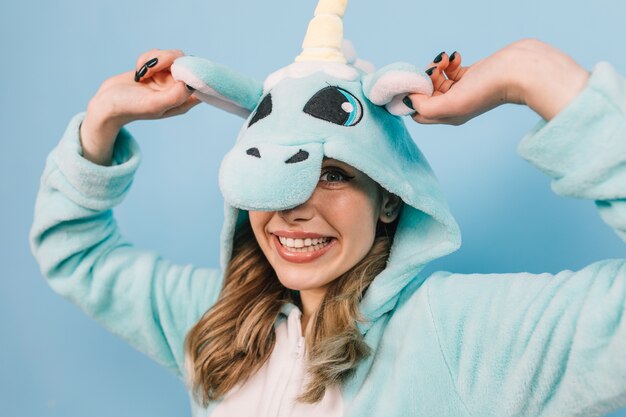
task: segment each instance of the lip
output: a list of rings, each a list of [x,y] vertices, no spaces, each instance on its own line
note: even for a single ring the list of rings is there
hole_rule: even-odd
[[[270,232],[272,233],[272,235],[289,238],[298,239],[303,239],[310,238],[312,239],[317,238],[321,238],[330,237],[332,236],[327,236],[315,233],[299,231],[281,231]]]
[[[277,234],[272,234],[273,245],[280,256],[286,261],[296,263],[305,263],[310,262],[322,256],[335,246],[338,239],[332,238],[331,242],[321,249],[313,252],[290,252],[286,250],[280,242]],[[283,235],[281,231],[280,236],[284,237],[301,238],[320,238],[325,236],[317,235],[312,233],[294,232],[289,235]]]

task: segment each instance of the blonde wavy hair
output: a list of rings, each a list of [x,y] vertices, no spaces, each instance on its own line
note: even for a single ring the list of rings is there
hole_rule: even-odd
[[[260,248],[249,224],[245,224],[237,231],[232,257],[226,270],[224,284],[218,300],[188,332],[184,344],[188,379],[195,399],[206,407],[209,402],[220,398],[237,385],[244,382],[261,368],[272,352],[275,341],[274,324],[282,305],[289,302],[302,308],[298,292],[288,289],[282,285]],[[360,360],[368,356],[370,351],[356,325],[362,318],[359,312],[359,303],[372,280],[385,268],[398,220],[390,224],[379,223],[372,248],[363,260],[330,284],[326,294],[314,317],[311,329],[306,337],[307,365],[310,376],[310,382],[298,400],[307,403],[315,403],[323,398],[327,387],[332,384],[341,384],[354,372]]]

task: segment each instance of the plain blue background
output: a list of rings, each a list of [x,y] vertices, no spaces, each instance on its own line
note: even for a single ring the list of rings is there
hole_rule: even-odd
[[[136,59],[144,50],[179,48],[190,54],[206,57],[260,79],[292,61],[298,52],[316,1],[273,0],[185,1],[100,1],[10,2],[3,0],[0,6],[1,78],[0,231],[0,416],[181,416],[190,414],[184,386],[171,374],[96,325],[77,308],[53,293],[48,287],[30,253],[27,239],[38,184],[47,153],[55,146],[71,116],[83,110],[103,79],[134,68]],[[456,253],[439,261],[430,268],[464,272],[550,272],[580,268],[599,259],[624,256],[624,243],[599,218],[592,202],[561,198],[551,192],[548,178],[524,161],[514,152],[518,143],[540,118],[524,107],[508,105],[459,127],[410,125],[410,129],[437,174],[463,232],[464,246]],[[435,2],[409,0],[361,1],[350,3],[345,21],[347,38],[353,39],[360,56],[380,66],[399,60],[425,66],[441,51],[461,50],[466,63],[474,62],[518,39],[534,36],[561,48],[589,70],[599,60],[609,61],[625,75],[626,3],[617,0],[575,1],[503,1],[487,0]],[[218,236],[222,218],[222,202],[217,185],[218,162],[232,144],[242,120],[202,104],[185,116],[163,121],[134,123],[129,127],[142,146],[144,158],[130,194],[115,212],[123,232],[138,246],[156,250],[177,262],[218,266]]]

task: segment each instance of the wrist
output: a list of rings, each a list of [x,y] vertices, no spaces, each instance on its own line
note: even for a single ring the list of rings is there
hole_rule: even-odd
[[[549,86],[541,86],[540,82],[527,90],[526,103],[529,107],[546,120],[549,121],[559,113],[574,100],[574,99],[585,87],[589,78],[589,73],[581,68],[573,73],[564,74],[561,79],[551,81]]]
[[[559,51],[555,53],[534,57],[525,68],[525,76],[519,78],[518,84],[522,103],[525,104],[548,122],[573,101],[576,96],[584,89],[590,76],[589,72],[579,65],[570,57]]]
[[[79,134],[80,142],[83,153],[83,157],[97,164],[107,166],[111,165],[114,146],[118,134],[123,125],[105,113],[100,112],[98,107],[94,105],[92,100],[89,105],[84,119],[81,124]]]

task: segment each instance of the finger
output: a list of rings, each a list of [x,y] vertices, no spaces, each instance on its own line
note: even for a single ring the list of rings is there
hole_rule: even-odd
[[[430,125],[431,124],[441,124],[440,119],[429,119],[417,113],[416,113],[411,116],[417,123]]]
[[[434,92],[440,91],[439,90],[442,84],[446,81],[446,78],[437,66],[433,66],[426,70],[426,74],[430,77],[433,84]]]
[[[178,81],[168,88],[164,90],[154,91],[150,94],[150,105],[147,107],[149,112],[158,117],[162,117],[164,113],[171,109],[182,105],[191,96],[192,92],[188,90],[186,86],[182,81]]]
[[[137,59],[135,65],[135,70],[138,70],[142,66],[149,60],[156,56],[160,51],[160,50],[156,48],[153,48],[141,54]]]
[[[466,123],[469,119],[465,118],[455,117],[447,118],[433,119],[429,119],[422,116],[418,114],[411,116],[415,121],[421,124],[426,124],[430,125],[435,124],[442,124],[458,126]]]
[[[449,61],[449,65],[443,70],[448,79],[455,81],[459,81],[467,69],[467,67],[461,67],[462,58],[459,52],[455,51],[450,57]]]
[[[439,95],[429,96],[422,94],[412,94],[407,96],[411,102],[415,112],[411,116],[415,121],[421,124],[437,124],[460,125],[466,123],[471,117],[454,110],[452,104],[452,100],[448,100],[450,95],[446,96],[439,92]]]
[[[431,63],[430,62],[429,68],[434,66],[438,68],[441,71],[448,66],[449,62],[449,58],[446,52],[441,52],[435,57]]]
[[[136,73],[135,80],[138,81],[142,79],[148,79],[154,74],[166,69],[170,68],[174,60],[185,55],[181,50],[162,50],[154,49],[141,55],[136,62]]]
[[[163,61],[167,57],[175,56],[176,58],[185,54],[179,50],[161,50],[154,48],[143,53],[137,58],[135,67],[137,71],[140,68],[150,60],[156,57]]]
[[[456,111],[456,106],[453,98],[450,98],[450,93],[446,94],[439,93],[432,96],[428,96],[421,94],[412,94],[408,96],[413,105],[414,110],[424,119],[435,120],[452,117],[456,115],[461,116],[460,112]]]
[[[195,106],[201,102],[201,101],[194,96],[191,96],[181,105],[168,110],[163,114],[164,118],[180,115],[185,113]]]
[[[438,88],[436,92],[437,93],[439,93],[437,95],[446,93],[452,86],[455,82],[455,81],[448,79],[446,79]]]

